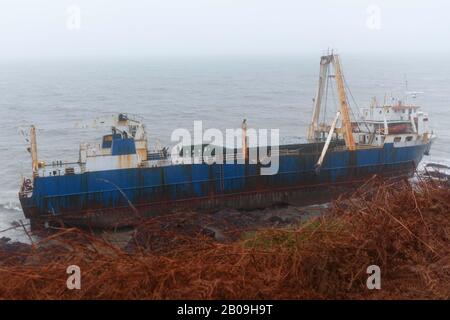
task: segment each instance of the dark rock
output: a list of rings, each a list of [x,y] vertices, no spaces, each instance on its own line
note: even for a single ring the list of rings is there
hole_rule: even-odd
[[[208,228],[205,228],[201,230],[201,234],[215,239],[216,237],[216,232]]]
[[[279,224],[284,222],[284,221],[281,217],[277,216],[273,216],[269,218],[269,222],[273,223],[277,223]]]

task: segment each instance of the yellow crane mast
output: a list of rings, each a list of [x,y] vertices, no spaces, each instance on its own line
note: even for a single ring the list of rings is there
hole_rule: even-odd
[[[335,54],[333,57],[333,64],[335,71],[335,77],[337,85],[339,97],[340,107],[342,119],[342,124],[344,135],[346,145],[349,150],[355,150],[356,148],[354,139],[352,131],[352,127],[347,100],[341,66],[339,56]]]
[[[341,132],[343,132],[346,146],[349,150],[355,150],[356,147],[352,131],[352,126],[350,116],[349,106],[347,100],[344,82],[342,69],[339,57],[337,54],[329,54],[331,55],[322,56],[320,63],[320,72],[318,88],[314,102],[314,107],[312,120],[308,130],[308,138],[311,140],[318,140],[321,136],[321,132],[323,129],[318,122],[324,93],[324,89],[329,77],[334,78],[337,84],[337,89],[339,97],[340,113],[342,125]],[[334,69],[335,75],[330,77],[328,74],[328,65],[332,64]]]

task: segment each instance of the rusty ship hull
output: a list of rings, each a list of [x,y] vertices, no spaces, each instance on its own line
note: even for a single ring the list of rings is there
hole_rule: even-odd
[[[87,225],[100,228],[131,224],[141,217],[171,212],[180,209],[186,210],[191,209],[216,210],[224,207],[247,208],[261,207],[280,202],[289,202],[306,203],[310,200],[342,192],[344,187],[353,187],[376,175],[388,177],[406,177],[411,176],[428,148],[428,143],[411,146],[396,147],[392,144],[349,151],[339,145],[331,146],[326,159],[318,172],[316,165],[324,143],[310,143],[306,144],[280,146],[279,171],[273,175],[260,175],[261,164],[186,164],[149,168],[133,168],[34,178],[32,197],[21,196],[20,199],[25,216],[33,221],[59,221],[67,224],[80,225]]]

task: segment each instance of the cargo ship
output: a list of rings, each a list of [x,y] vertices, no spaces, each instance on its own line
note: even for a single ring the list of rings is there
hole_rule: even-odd
[[[305,143],[268,146],[268,150],[272,157],[277,156],[278,170],[272,174],[262,174],[265,165],[248,157],[252,150],[262,146],[249,146],[246,134],[247,122],[242,123],[242,146],[229,151],[223,146],[228,162],[218,161],[220,154],[210,153],[213,159],[179,163],[167,149],[150,150],[144,123],[135,116],[123,113],[112,117],[110,129],[101,139],[99,144],[80,144],[78,161],[69,163],[58,161],[47,163],[39,160],[35,126],[30,127],[30,150],[32,161],[32,176],[23,180],[19,193],[19,198],[24,214],[34,225],[49,224],[56,222],[71,225],[105,228],[131,224],[144,217],[173,212],[179,210],[217,210],[225,207],[242,208],[253,208],[294,201],[301,202],[336,193],[363,183],[375,175],[395,178],[408,177],[412,175],[424,155],[428,154],[435,136],[429,128],[427,115],[417,106],[397,100],[380,104],[374,99],[369,107],[358,110],[358,116],[353,116],[348,97],[348,89],[343,73],[339,55],[331,53],[320,57],[320,72],[317,91],[313,100],[312,117]],[[336,110],[329,121],[320,121],[325,111],[326,95],[330,81],[335,83],[339,99]],[[192,145],[180,151],[188,151],[188,156],[195,157],[199,147]],[[201,152],[212,146],[200,145]]]

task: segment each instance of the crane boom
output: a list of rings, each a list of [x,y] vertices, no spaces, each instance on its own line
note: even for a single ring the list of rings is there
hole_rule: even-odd
[[[342,125],[344,133],[344,137],[346,145],[349,150],[355,150],[356,148],[354,139],[352,131],[352,127],[347,100],[344,83],[340,61],[339,56],[335,54],[333,56],[333,63],[335,71],[335,76],[339,97],[340,107],[342,119]]]
[[[328,75],[328,65],[331,63],[332,57],[331,55],[321,56],[320,67],[320,71],[318,87],[316,95],[314,101],[314,108],[313,112],[312,119],[308,132],[308,139],[313,140],[321,137],[317,136],[319,125],[318,124],[322,101],[324,93],[324,90]]]

